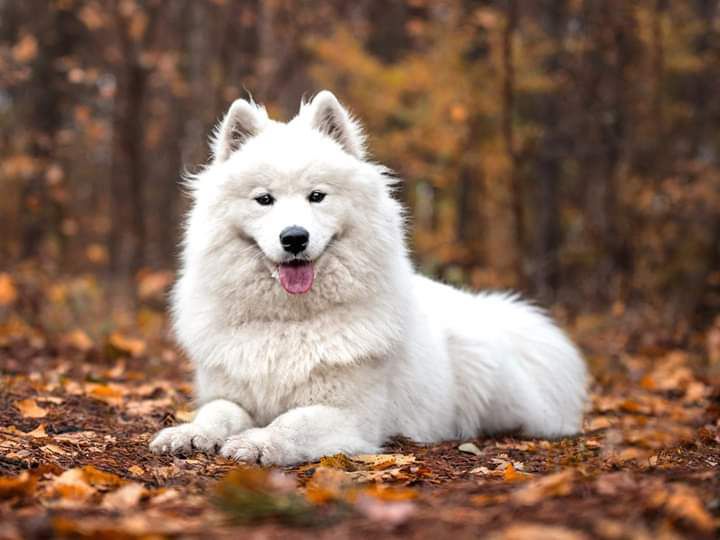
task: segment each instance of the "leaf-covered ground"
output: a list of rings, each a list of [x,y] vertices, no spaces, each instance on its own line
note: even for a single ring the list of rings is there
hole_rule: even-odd
[[[393,441],[380,456],[330,456],[317,463],[276,471],[242,468],[222,458],[198,454],[182,458],[152,455],[147,440],[160,428],[192,417],[191,376],[188,364],[169,345],[134,339],[127,334],[111,333],[99,341],[79,330],[46,336],[10,316],[0,330],[0,538],[95,537],[111,538],[164,537],[323,538],[357,538],[397,536],[416,538],[479,537],[518,539],[647,538],[716,538],[720,529],[720,394],[717,375],[704,354],[630,341],[621,326],[588,319],[575,325],[574,333],[587,352],[596,379],[582,436],[558,441],[524,440],[510,436],[451,442],[424,447],[406,441]]]

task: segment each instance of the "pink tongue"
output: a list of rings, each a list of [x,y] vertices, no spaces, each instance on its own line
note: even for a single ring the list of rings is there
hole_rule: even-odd
[[[311,289],[314,279],[314,268],[311,262],[299,264],[279,264],[279,274],[280,282],[285,291],[291,294],[302,294],[307,292]]]

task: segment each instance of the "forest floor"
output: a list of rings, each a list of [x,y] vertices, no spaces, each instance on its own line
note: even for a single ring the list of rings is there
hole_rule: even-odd
[[[413,538],[479,537],[521,539],[717,538],[720,526],[720,380],[703,354],[650,344],[641,338],[631,344],[623,325],[588,319],[571,330],[587,354],[594,373],[593,392],[582,436],[555,441],[527,440],[509,436],[450,442],[423,447],[401,439],[389,443],[383,455],[352,457],[338,455],[298,467],[270,471],[241,467],[223,458],[198,454],[182,458],[153,455],[147,445],[156,430],[191,417],[191,374],[188,363],[168,344],[156,345],[115,332],[99,343],[80,330],[49,337],[11,317],[0,328],[0,538],[94,537],[109,538],[163,537],[326,538],[408,537]]]

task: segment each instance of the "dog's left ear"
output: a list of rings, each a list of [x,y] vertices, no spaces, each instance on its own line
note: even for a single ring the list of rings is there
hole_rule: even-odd
[[[315,96],[309,105],[311,126],[333,139],[348,153],[360,159],[365,158],[365,138],[360,125],[339,102],[332,92],[324,90]]]
[[[247,140],[259,134],[268,122],[268,117],[264,108],[243,99],[237,99],[232,105],[216,130],[211,142],[211,147],[216,162],[221,162],[227,160],[231,154],[244,145]]]

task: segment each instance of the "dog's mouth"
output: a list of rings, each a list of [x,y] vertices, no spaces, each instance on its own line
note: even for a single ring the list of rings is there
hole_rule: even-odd
[[[315,272],[314,263],[311,261],[295,259],[288,262],[278,264],[278,271],[280,284],[287,293],[292,294],[303,294],[308,292],[312,287],[315,277]]]

